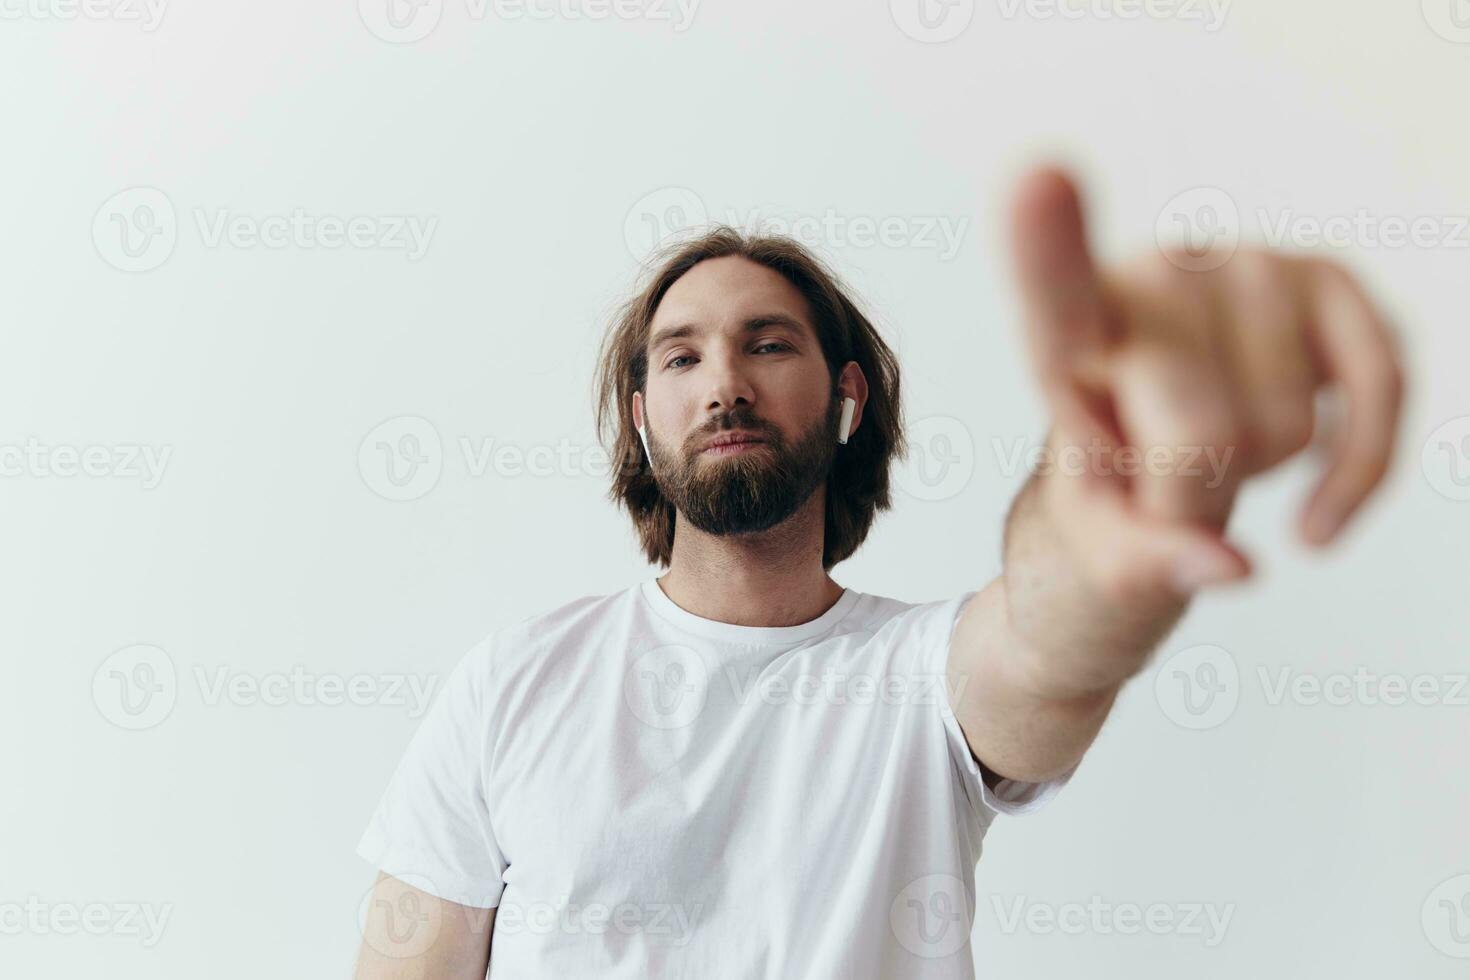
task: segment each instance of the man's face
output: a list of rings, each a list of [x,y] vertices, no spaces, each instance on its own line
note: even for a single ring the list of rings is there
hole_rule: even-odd
[[[748,259],[732,256],[703,261],[684,274],[665,294],[650,326],[649,369],[643,409],[654,475],[662,493],[690,523],[707,533],[724,535],[764,531],[790,516],[826,480],[834,454],[839,405],[804,297],[778,273]],[[743,434],[760,441],[724,451],[705,448],[711,439]],[[676,336],[667,335],[669,328],[688,328]]]

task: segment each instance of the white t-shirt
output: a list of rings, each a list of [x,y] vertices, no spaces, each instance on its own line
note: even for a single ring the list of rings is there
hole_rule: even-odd
[[[793,978],[974,978],[969,938],[976,903],[974,875],[983,837],[995,814],[1033,811],[1048,801],[1076,770],[1043,784],[1000,780],[995,793],[985,786],[945,694],[945,661],[953,624],[970,595],[916,605],[848,589],[823,616],[793,627],[743,627],[702,618],[678,607],[652,577],[612,595],[585,597],[490,634],[458,664],[419,727],[357,849],[380,869],[442,899],[477,908],[496,907],[489,976],[517,979]]]

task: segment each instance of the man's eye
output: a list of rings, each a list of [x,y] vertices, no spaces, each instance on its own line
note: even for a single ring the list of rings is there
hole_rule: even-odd
[[[679,355],[681,356],[671,359],[666,365],[667,368],[673,368],[678,366],[676,362],[683,360],[689,359],[690,355]]]
[[[782,350],[791,350],[790,346],[782,342],[773,341],[765,343],[756,348],[758,351],[767,347],[775,347]]]

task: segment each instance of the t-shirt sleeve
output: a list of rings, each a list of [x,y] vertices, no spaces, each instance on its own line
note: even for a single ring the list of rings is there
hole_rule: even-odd
[[[488,639],[475,647],[449,674],[394,771],[381,800],[357,846],[357,853],[381,870],[439,898],[470,907],[489,908],[499,905],[506,862],[492,827],[486,794],[490,728],[484,705],[492,671]]]
[[[1011,815],[1035,812],[1045,806],[1073,776],[1081,762],[1051,779],[1039,783],[1000,778],[993,789],[986,784],[978,763],[970,748],[948,698],[949,684],[945,678],[941,696],[936,699],[949,751],[967,795],[979,813],[982,806],[990,811]],[[944,678],[951,640],[962,610],[976,591],[970,591],[958,597],[921,606],[923,622],[916,624],[921,632],[927,667]]]

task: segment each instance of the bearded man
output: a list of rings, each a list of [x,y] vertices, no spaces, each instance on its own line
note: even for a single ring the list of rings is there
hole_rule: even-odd
[[[1303,450],[1321,430],[1313,401],[1322,388],[1346,395],[1347,421],[1330,437],[1327,469],[1302,513],[1301,534],[1315,545],[1332,541],[1377,485],[1390,459],[1403,384],[1397,354],[1380,316],[1351,275],[1317,258],[1244,250],[1207,272],[1182,253],[1161,253],[1111,269],[1093,264],[1074,185],[1059,171],[1038,170],[1017,190],[1012,233],[1029,353],[1051,417],[1051,457],[1093,461],[1035,471],[1006,517],[1003,573],[977,590],[918,604],[844,588],[829,573],[859,546],[890,499],[889,464],[904,448],[898,360],[831,274],[796,242],[718,229],[673,247],[613,325],[600,355],[598,422],[614,448],[613,499],[629,512],[648,560],[668,570],[609,595],[583,597],[491,634],[461,661],[413,740],[359,846],[379,870],[357,972],[358,980],[530,978],[973,978],[969,941],[982,839],[997,814],[1029,814],[1049,802],[1075,771],[1117,697],[1199,590],[1248,576],[1249,562],[1224,534],[1241,483]],[[915,563],[961,540],[913,544]]]

